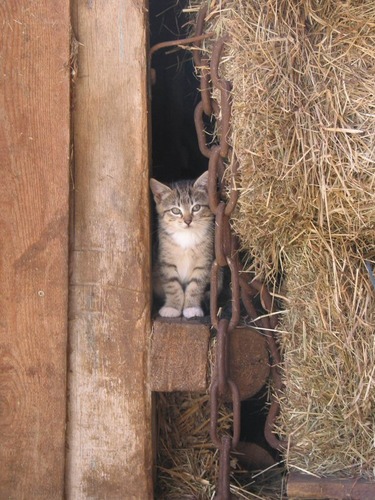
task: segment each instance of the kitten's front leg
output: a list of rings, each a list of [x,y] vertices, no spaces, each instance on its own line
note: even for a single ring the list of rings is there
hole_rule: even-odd
[[[186,287],[185,292],[185,298],[183,308],[183,315],[185,318],[202,317],[205,315],[201,306],[204,296],[205,289],[206,285],[206,281],[196,278],[192,278]]]
[[[166,278],[165,276],[161,283],[165,296],[165,304],[159,311],[160,316],[167,317],[179,317],[181,314],[184,302],[184,293],[178,277],[172,277]]]

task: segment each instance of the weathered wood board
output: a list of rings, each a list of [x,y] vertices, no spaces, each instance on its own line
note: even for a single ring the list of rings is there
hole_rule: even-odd
[[[70,35],[69,3],[65,0],[31,0],[27,2],[14,1],[0,2],[0,166],[1,170],[0,193],[0,461],[0,499],[61,499],[63,495],[64,461],[65,449],[68,246],[69,143],[70,139],[69,104],[69,45]]]
[[[210,376],[209,358],[215,360],[216,348],[212,349],[209,356],[210,323],[199,319],[167,318],[158,317],[154,320],[150,353],[150,386],[152,391],[161,392],[187,391],[192,392],[203,392],[207,390]],[[237,385],[242,400],[252,397],[265,385],[270,372],[269,359],[265,338],[254,329],[247,327],[238,327],[229,334],[229,376]],[[224,397],[231,401],[231,396],[229,392]]]
[[[151,390],[159,392],[187,391],[194,392],[203,392],[207,389],[208,375],[208,353],[210,333],[210,325],[202,323],[198,320],[170,319],[158,317],[153,323],[153,327],[150,360],[150,384]]]
[[[151,394],[148,388],[148,348],[150,333],[150,256],[148,171],[147,74],[146,1],[84,1],[73,0],[73,30],[80,44],[78,58],[78,77],[75,85],[74,114],[75,171],[74,178],[74,223],[72,243],[70,314],[70,361],[68,423],[67,498],[74,500],[87,498],[100,499],[152,498]]]

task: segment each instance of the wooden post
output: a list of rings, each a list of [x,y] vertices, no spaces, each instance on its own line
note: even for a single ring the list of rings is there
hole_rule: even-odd
[[[85,499],[152,499],[151,394],[147,385],[148,351],[150,332],[150,257],[148,172],[147,73],[146,1],[102,0],[77,1],[73,2],[73,24],[75,35],[79,42],[78,69],[74,102],[74,149],[75,161],[74,194],[75,201],[72,252],[69,401],[68,418],[67,498],[73,500]]]
[[[39,499],[51,500],[63,498],[64,459],[65,449],[68,250],[69,143],[70,139],[69,104],[70,73],[69,68],[69,47],[70,35],[69,2],[65,0],[31,0],[27,2],[0,2],[0,66],[0,160],[1,170],[0,193],[0,485],[0,499]]]

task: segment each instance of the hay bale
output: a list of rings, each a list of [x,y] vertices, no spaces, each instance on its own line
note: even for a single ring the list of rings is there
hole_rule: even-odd
[[[231,141],[240,165],[240,197],[234,225],[244,249],[252,255],[251,270],[269,282],[271,289],[278,290],[278,274],[285,275],[285,318],[279,332],[285,358],[284,376],[286,389],[281,405],[279,432],[291,440],[286,455],[288,466],[324,475],[353,475],[374,478],[375,390],[375,297],[364,262],[375,263],[375,103],[374,90],[375,68],[375,3],[371,0],[338,2],[334,0],[270,0],[263,2],[252,0],[212,0],[208,14],[209,30],[231,34],[220,71],[233,85],[233,103]]]
[[[375,226],[374,134],[375,130],[374,109],[374,48],[375,8],[372,2],[301,1],[261,2],[243,0],[221,2],[219,33],[230,32],[231,38],[227,45],[227,56],[223,64],[224,74],[233,84],[232,142],[241,166],[241,194],[236,228],[246,248],[253,249],[256,270],[264,275],[277,271],[280,260],[291,246],[303,246],[306,241],[328,235],[338,244],[349,240],[359,242],[364,254],[372,246]]]
[[[284,354],[285,396],[281,402],[282,410],[278,430],[291,443],[287,455],[289,468],[301,469],[323,476],[361,476],[373,480],[375,468],[374,440],[375,400],[374,394],[375,354],[375,305],[374,294],[367,276],[361,270],[361,263],[357,257],[350,256],[336,273],[331,266],[332,258],[328,250],[318,252],[315,248],[304,249],[302,255],[300,250],[290,252],[287,267],[287,295],[291,305],[288,314],[283,317],[283,332],[280,336]]]

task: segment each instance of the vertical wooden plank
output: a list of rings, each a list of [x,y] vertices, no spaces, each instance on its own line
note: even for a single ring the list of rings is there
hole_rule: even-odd
[[[65,0],[26,1],[0,2],[0,165],[1,171],[0,194],[0,462],[0,499],[61,499],[63,495],[66,401],[66,354],[67,332],[69,145],[69,2]]]
[[[151,410],[151,395],[147,385],[147,365],[150,328],[150,281],[148,163],[146,31],[146,14],[145,1],[103,0],[77,1],[73,2],[73,21],[76,37],[80,43],[74,114],[75,170],[75,209],[72,266],[71,297],[69,414],[67,480],[67,496],[71,499],[103,499],[152,498]]]

